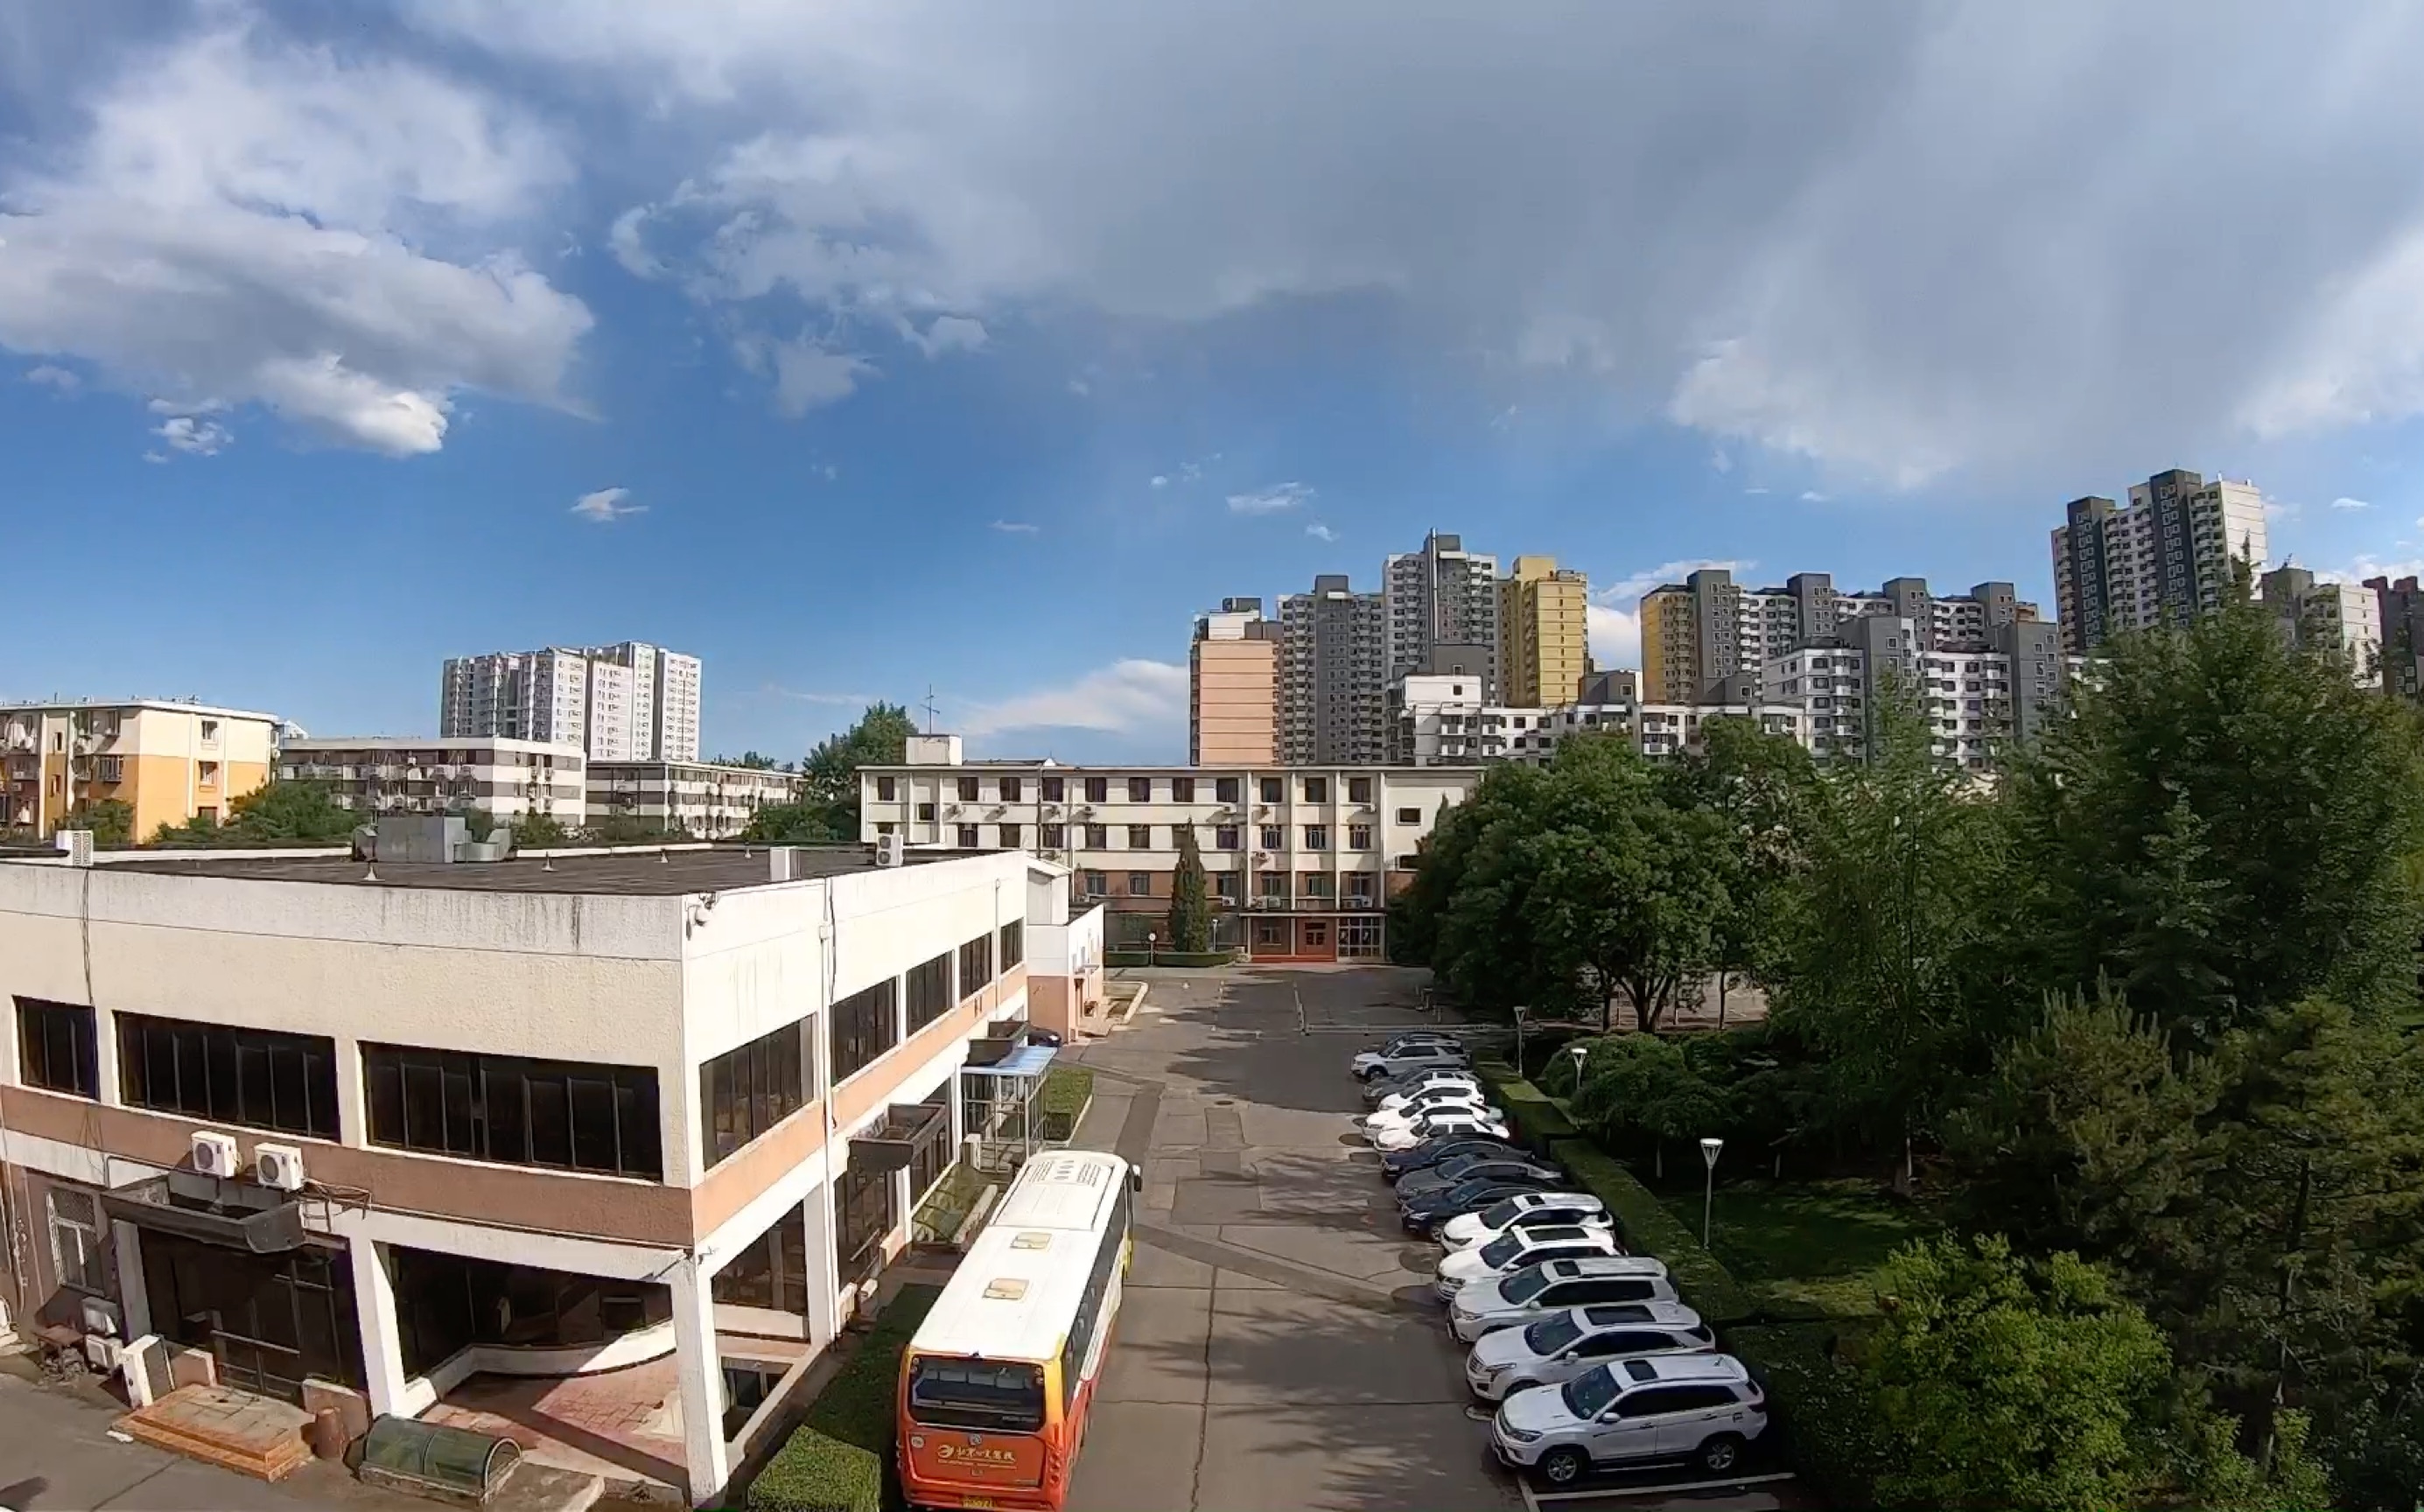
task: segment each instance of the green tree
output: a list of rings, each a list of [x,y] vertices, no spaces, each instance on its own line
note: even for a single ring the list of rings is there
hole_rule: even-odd
[[[1676,803],[1711,811],[1721,823],[1726,840],[1716,854],[1729,904],[1713,928],[1713,963],[1715,967],[1719,1028],[1727,1027],[1728,991],[1737,978],[1758,975],[1774,958],[1780,893],[1803,865],[1802,837],[1816,774],[1809,752],[1794,740],[1764,732],[1749,718],[1727,717],[1702,720],[1699,747],[1683,755],[1673,766],[1670,788]]]
[[[561,848],[577,843],[576,835],[552,816],[542,812],[533,812],[518,816],[509,820],[516,851]]]
[[[898,765],[905,759],[906,739],[917,731],[904,708],[880,702],[869,706],[856,724],[848,730],[819,742],[804,763],[804,795],[798,804],[764,806],[754,817],[742,838],[758,842],[802,844],[855,843],[860,834],[859,768],[871,765]]]
[[[777,762],[772,757],[751,749],[745,751],[738,757],[720,756],[711,758],[711,764],[757,770],[777,770]]]
[[[300,780],[274,780],[233,801],[224,834],[229,840],[244,845],[303,844],[330,844],[345,841],[365,817],[337,804],[326,785]]]
[[[2015,972],[2049,991],[2076,990],[2110,975],[2133,1007],[2193,1043],[2210,1045],[2230,1028],[2315,993],[2369,1012],[2414,1002],[2414,948],[2424,923],[2417,884],[2424,843],[2424,728],[2412,707],[2355,685],[2344,658],[2290,646],[2263,611],[2241,603],[2181,628],[2117,637],[2036,751],[2017,756],[2009,782],[2015,846],[2003,893]]]
[[[1530,905],[1538,877],[1530,848],[1555,802],[1555,777],[1542,769],[1507,765],[1490,770],[1466,803],[1449,811],[1421,856],[1405,915],[1412,920],[1415,932],[1430,934],[1429,962],[1460,1002],[1475,1009],[1503,1011],[1516,1005],[1568,1007],[1576,998],[1576,983],[1570,975],[1560,979],[1545,968],[1534,933],[1535,914]]]
[[[135,818],[133,806],[122,800],[104,799],[78,805],[55,826],[59,830],[89,830],[95,846],[111,847],[126,845],[132,841]]]
[[[1542,1079],[1552,1093],[1571,1090],[1573,1112],[1603,1143],[1619,1149],[1648,1142],[1662,1176],[1664,1145],[1670,1140],[1690,1140],[1732,1129],[1736,1120],[1736,1106],[1727,1088],[1700,1074],[1677,1042],[1648,1032],[1602,1037],[1590,1042],[1578,1076],[1570,1056],[1555,1056]]]
[[[1905,1247],[1880,1271],[1877,1283],[1883,1313],[1861,1370],[1872,1419],[1887,1451],[1876,1488],[1881,1504],[1897,1507],[2076,1509],[2081,1512],[2144,1504],[2167,1477],[2148,1426],[2162,1418],[2174,1382],[2169,1352],[2159,1331],[2095,1266],[2065,1251],[2037,1263],[2018,1257],[2000,1235],[1966,1241],[1947,1236]]]
[[[1201,954],[1211,949],[1211,912],[1208,898],[1208,882],[1192,824],[1178,826],[1179,849],[1167,923],[1167,936],[1174,952]]]

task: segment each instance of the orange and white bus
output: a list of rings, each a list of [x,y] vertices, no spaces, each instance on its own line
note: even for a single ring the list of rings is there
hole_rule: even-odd
[[[1029,1158],[916,1333],[903,1358],[899,1397],[899,1468],[905,1499],[914,1507],[1054,1510],[1061,1506],[1118,1310],[1131,1249],[1130,1220],[1140,1174],[1116,1154],[1060,1149]]]

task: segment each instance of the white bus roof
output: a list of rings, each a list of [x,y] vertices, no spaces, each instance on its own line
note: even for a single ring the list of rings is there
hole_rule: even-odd
[[[1098,1242],[1127,1175],[1127,1163],[1114,1154],[1064,1149],[1029,1159],[912,1339],[911,1353],[1043,1362],[1058,1358],[1083,1295]]]

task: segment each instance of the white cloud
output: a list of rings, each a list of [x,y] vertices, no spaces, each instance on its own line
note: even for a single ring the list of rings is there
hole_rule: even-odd
[[[2345,496],[2333,499],[2330,508],[2339,511],[2358,511],[2370,509],[2370,501]]]
[[[1156,474],[1149,481],[1150,486],[1156,489],[1160,489],[1168,486],[1170,480],[1167,475]]]
[[[931,359],[951,351],[977,351],[987,345],[990,333],[980,320],[954,315],[943,315],[933,320],[922,332],[904,317],[897,322],[896,328],[904,341],[917,347]]]
[[[1721,446],[1712,450],[1709,460],[1709,467],[1721,476],[1729,473],[1732,470],[1733,461],[1729,453]]]
[[[873,695],[855,692],[833,692],[793,690],[770,682],[762,685],[759,692],[762,695],[810,704],[863,708],[877,701]]]
[[[1091,395],[1092,391],[1091,384],[1081,378],[1072,377],[1067,382],[1066,387],[1069,392],[1079,397],[1086,397]]]
[[[1287,511],[1300,506],[1316,496],[1316,489],[1298,482],[1286,482],[1226,497],[1227,507],[1235,514],[1262,515]]]
[[[965,735],[984,736],[1011,730],[1074,728],[1124,733],[1166,732],[1186,727],[1189,675],[1187,666],[1130,658],[1085,674],[1066,684],[1042,689],[997,703],[975,705],[961,722]]]
[[[40,364],[30,369],[24,374],[25,381],[40,386],[51,387],[64,391],[75,390],[81,384],[78,375],[70,370],[50,364]]]
[[[1030,522],[1007,520],[998,518],[991,522],[990,529],[999,533],[1016,534],[1035,534],[1040,533],[1040,526]]]
[[[1814,490],[1804,490],[1799,497],[1801,501],[1808,502],[1824,502],[1828,501],[1830,496],[1824,491]]]
[[[1595,602],[1587,607],[1587,636],[1593,661],[1603,668],[1638,669],[1640,662],[1640,622],[1637,609],[1625,610]]]
[[[880,370],[861,356],[830,348],[819,340],[804,335],[787,342],[751,334],[734,342],[735,354],[746,370],[762,374],[771,372],[774,379],[774,405],[779,413],[795,419],[811,409],[840,401],[854,391],[861,377],[878,374]]]
[[[591,523],[605,524],[625,517],[646,511],[647,505],[628,503],[630,491],[628,487],[615,486],[583,494],[570,508],[568,512]]]
[[[1743,489],[1743,493],[1747,496],[1762,496],[1770,493],[1770,488],[1763,486],[1750,486]]]
[[[191,455],[207,456],[215,455],[233,441],[232,434],[219,422],[188,415],[175,415],[167,419],[152,433],[173,451]]]
[[[1608,605],[1624,605],[1635,602],[1651,589],[1667,582],[1680,582],[1695,571],[1713,568],[1746,573],[1757,565],[1756,562],[1743,559],[1682,559],[1664,563],[1648,570],[1635,572],[1596,590],[1592,597]]]
[[[560,385],[591,314],[514,254],[518,233],[573,168],[552,134],[477,89],[414,64],[290,44],[240,21],[131,55],[135,61],[82,99],[88,129],[79,140],[12,153],[0,188],[0,346],[84,358],[127,388],[168,396],[192,412],[204,401],[263,405],[341,443],[403,455],[440,447],[453,393],[475,388],[569,408]]]
[[[1314,522],[1307,525],[1306,532],[1308,535],[1327,543],[1334,542],[1340,538],[1340,533],[1322,522]]]

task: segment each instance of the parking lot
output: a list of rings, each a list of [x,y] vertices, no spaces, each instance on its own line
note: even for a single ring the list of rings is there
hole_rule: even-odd
[[[1353,1120],[1364,1108],[1346,1064],[1352,1052],[1395,1027],[1427,1023],[1414,1005],[1422,975],[1379,966],[1153,976],[1146,1016],[1076,1056],[1095,1071],[1094,1102],[1078,1132],[1079,1143],[1121,1152],[1147,1172],[1136,1262],[1071,1491],[1072,1512],[1221,1512],[1241,1508],[1517,1508],[1581,1512],[1677,1505],[1719,1512],[1786,1506],[1768,1488],[1673,1499],[1596,1493],[1585,1498],[1538,1496],[1494,1465],[1461,1375],[1462,1350],[1447,1337],[1429,1290],[1437,1247],[1405,1233]]]

